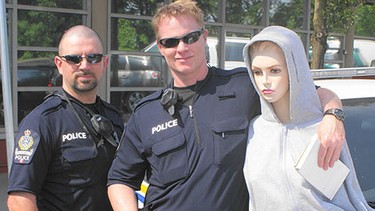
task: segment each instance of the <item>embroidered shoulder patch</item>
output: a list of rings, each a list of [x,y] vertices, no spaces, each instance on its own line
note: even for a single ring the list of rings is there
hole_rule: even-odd
[[[14,163],[21,164],[29,164],[31,161],[34,154],[39,143],[40,138],[38,134],[32,130],[26,129],[23,133],[23,134],[18,140],[15,144],[14,159],[13,157]]]

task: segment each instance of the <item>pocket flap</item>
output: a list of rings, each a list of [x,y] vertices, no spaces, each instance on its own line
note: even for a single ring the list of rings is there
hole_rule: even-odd
[[[62,156],[69,162],[73,162],[87,160],[97,157],[98,151],[95,144],[94,143],[90,144],[92,143],[88,144],[64,144],[62,147]]]
[[[220,121],[213,124],[212,125],[212,130],[217,133],[240,130],[247,129],[248,125],[248,121],[247,118],[243,117],[239,117],[237,118],[233,118]]]
[[[218,93],[218,96],[220,100],[224,100],[232,98],[235,98],[236,97],[236,93],[233,91],[222,91]]]
[[[167,139],[162,140],[157,143],[153,145],[152,149],[153,151],[156,155],[160,155],[167,152],[180,147],[185,143],[185,139],[183,134],[179,134],[177,135],[176,135]]]

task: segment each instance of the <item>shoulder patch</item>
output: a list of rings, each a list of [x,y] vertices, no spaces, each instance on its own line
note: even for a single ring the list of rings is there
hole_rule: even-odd
[[[39,134],[32,130],[26,129],[20,137],[16,137],[18,138],[15,144],[15,149],[13,157],[13,162],[19,164],[28,164],[30,163],[38,145],[40,140],[40,138]]]

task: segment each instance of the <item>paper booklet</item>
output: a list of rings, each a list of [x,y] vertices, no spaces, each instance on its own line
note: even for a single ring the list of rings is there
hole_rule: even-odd
[[[325,170],[319,167],[318,166],[317,162],[320,143],[317,134],[315,134],[308,145],[300,158],[297,163],[295,167],[300,174],[314,187],[318,190],[329,199],[332,200],[338,190],[343,183],[349,172],[350,171],[340,160],[336,161],[333,168],[328,168],[328,170]]]

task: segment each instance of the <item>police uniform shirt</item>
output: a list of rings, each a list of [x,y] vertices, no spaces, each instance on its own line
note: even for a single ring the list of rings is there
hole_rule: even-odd
[[[37,196],[38,210],[111,210],[106,188],[107,174],[114,156],[116,148],[107,142],[96,144],[92,136],[85,131],[70,107],[65,100],[55,95],[48,98],[39,106],[30,113],[21,123],[17,134],[15,138],[15,148],[13,158],[13,162],[9,179],[9,184],[8,193],[16,191],[28,192]],[[111,106],[107,103],[100,100],[103,110],[102,115],[110,119],[114,126],[118,136],[121,137],[124,124],[119,113]],[[88,112],[84,108],[73,101],[72,103],[78,112],[89,118]]]
[[[109,174],[109,184],[124,184],[138,190],[145,175],[150,184],[146,194],[145,205],[149,210],[162,211],[208,211],[241,211],[248,210],[248,194],[242,171],[244,161],[249,120],[260,113],[258,96],[252,86],[246,69],[226,71],[211,67],[206,79],[197,83],[192,105],[183,105],[179,102],[175,105],[175,114],[171,115],[160,103],[162,91],[152,94],[140,102],[128,123]]]

